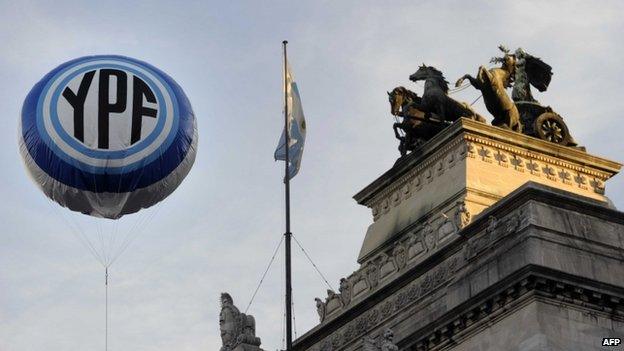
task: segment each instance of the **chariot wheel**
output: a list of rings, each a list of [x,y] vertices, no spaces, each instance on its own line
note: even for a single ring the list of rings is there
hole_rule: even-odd
[[[551,112],[545,112],[538,116],[534,122],[534,130],[536,135],[541,139],[565,146],[571,144],[573,142],[566,124],[558,114]]]

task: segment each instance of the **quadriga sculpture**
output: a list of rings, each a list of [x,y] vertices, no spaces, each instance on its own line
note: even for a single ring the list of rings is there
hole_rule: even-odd
[[[400,141],[398,149],[402,156],[409,152],[414,150],[420,145],[442,130],[447,124],[434,115],[423,112],[420,108],[421,98],[415,93],[409,90],[404,87],[400,86],[387,93],[391,107],[391,114],[402,119],[393,124],[393,128],[396,138]]]
[[[507,49],[500,45],[499,48],[504,53],[504,57],[495,57],[491,59],[491,63],[501,63],[500,67],[493,68],[488,70],[483,66],[479,67],[476,78],[466,74],[456,81],[455,87],[459,87],[467,78],[472,86],[481,91],[486,108],[491,113],[494,118],[491,125],[513,130],[518,132],[522,132],[522,126],[518,109],[505,90],[510,87],[514,77],[516,60],[514,55],[510,55]]]
[[[435,114],[445,121],[453,122],[462,117],[473,119],[482,122],[486,122],[485,118],[476,113],[467,103],[457,101],[448,96],[449,89],[448,84],[441,71],[431,66],[427,66],[423,64],[416,72],[409,77],[410,80],[415,82],[420,81],[424,81],[424,89],[419,108],[423,112],[431,114]]]
[[[392,92],[388,92],[388,96],[391,107],[391,114],[402,119],[393,125],[395,136],[400,141],[399,150],[402,156],[409,151],[413,151],[420,145],[434,136],[452,122],[462,117],[478,120],[482,122],[487,122],[484,118],[475,112],[468,104],[457,101],[448,96],[448,83],[444,78],[441,72],[435,68],[423,64],[410,78],[413,82],[424,80],[425,84],[422,98],[415,93],[401,86],[396,88]]]
[[[552,68],[539,58],[529,54],[519,47],[513,54],[501,44],[498,49],[504,53],[503,57],[494,57],[489,61],[493,63],[501,63],[500,67],[487,69],[483,66],[479,67],[478,73],[476,78],[466,74],[456,82],[456,86],[460,86],[466,78],[470,84],[482,92],[485,105],[494,118],[492,125],[512,130],[547,141],[565,146],[577,147],[577,143],[573,139],[562,117],[553,111],[551,107],[542,105],[533,97],[530,87],[534,87],[541,92],[546,91],[552,78]],[[512,88],[511,98],[507,92],[506,88]]]

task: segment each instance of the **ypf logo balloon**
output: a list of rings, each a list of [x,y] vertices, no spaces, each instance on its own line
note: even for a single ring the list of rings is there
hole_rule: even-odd
[[[189,171],[194,161],[197,142],[196,122],[188,99],[172,78],[156,68],[142,61],[120,56],[91,56],[77,59],[63,64],[52,71],[33,87],[23,105],[20,139],[22,154],[30,172],[43,191],[54,200],[73,210],[94,215],[113,218],[145,208],[163,199],[177,187]]]

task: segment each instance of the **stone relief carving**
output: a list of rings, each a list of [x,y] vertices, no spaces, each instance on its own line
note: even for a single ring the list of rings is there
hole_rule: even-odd
[[[394,245],[370,259],[348,277],[340,279],[339,294],[329,289],[327,298],[323,301],[319,298],[315,299],[317,308],[321,322],[347,308],[355,301],[359,301],[382,285],[398,276],[403,271],[413,266],[451,240],[446,239],[457,233],[460,225],[465,225],[471,220],[471,216],[464,201],[456,201],[454,208],[446,209],[455,215],[453,221],[442,210],[437,218],[430,217],[423,223],[405,234],[405,238],[397,240]],[[532,222],[533,215],[530,211],[530,207],[524,206],[500,219],[490,216],[487,221],[483,230],[485,235],[474,235],[465,243],[464,258],[470,260],[498,240],[527,226]],[[439,273],[424,280],[422,286],[426,292],[431,287],[436,285],[443,275]],[[413,296],[420,294],[420,286],[407,291],[403,298],[409,299]],[[392,311],[389,305],[379,311],[382,316]]]
[[[478,153],[481,158],[481,160],[488,163],[492,163],[493,154],[491,150],[482,145],[481,145],[479,149],[478,148]]]
[[[499,150],[497,150],[495,155],[494,156],[495,160],[497,161],[499,166],[507,168],[509,165],[509,157],[504,153]]]
[[[398,347],[393,343],[394,336],[394,332],[390,328],[386,328],[381,336],[376,339],[369,336],[365,336],[362,338],[363,344],[363,351],[398,351]]]
[[[520,220],[520,215],[516,213],[514,213],[510,215],[505,224],[505,235],[507,235],[515,232],[519,229],[521,221]]]
[[[460,155],[465,156],[463,157],[475,158],[476,156],[476,151],[475,144],[471,142],[466,142],[464,148],[460,151]]]
[[[455,223],[458,228],[461,229],[463,228],[470,223],[471,219],[471,214],[468,210],[465,201],[457,201],[456,206],[457,204],[457,211],[455,215]]]
[[[525,164],[523,159],[519,156],[517,155],[513,155],[510,162],[514,167],[515,170],[519,172],[524,172],[525,168]]]
[[[524,207],[507,215],[504,219],[500,220],[490,215],[485,230],[485,235],[473,235],[465,244],[465,256],[466,260],[470,260],[489,247],[495,242],[511,234],[516,232],[525,227],[533,220],[527,207]]]
[[[329,289],[328,288],[327,293],[328,296],[325,303],[326,313],[326,315],[328,315],[342,307],[342,302],[339,294],[335,293],[333,290]]]
[[[364,316],[356,323],[347,325],[345,329],[340,331],[335,335],[340,335],[340,344],[344,345],[358,335],[372,329],[387,318],[416,300],[432,291],[438,286],[448,281],[458,262],[455,258],[449,264],[446,271],[444,268],[429,273],[395,294],[390,299],[380,304]],[[534,222],[534,216],[533,209],[529,206],[524,206],[500,219],[495,217],[489,217],[485,227],[481,234],[475,234],[465,245],[465,256],[468,260],[491,246],[493,241],[497,241],[520,230]],[[492,306],[505,304],[512,297],[508,296],[504,299],[495,301]]]
[[[556,173],[555,169],[552,167],[548,165],[545,165],[542,169],[543,174],[545,174],[548,180],[549,179],[555,181],[557,180]]]
[[[404,246],[401,242],[397,242],[393,250],[392,254],[396,263],[398,269],[400,270],[404,268],[406,264],[407,260],[407,255],[406,250]]]
[[[519,210],[519,214],[518,216],[519,220],[519,224],[518,229],[520,229],[534,223],[535,220],[533,212],[529,206],[524,206]]]
[[[388,255],[384,253],[381,253],[376,259],[380,268],[379,272],[380,270],[379,278],[382,279],[386,278],[389,275],[395,272],[396,268],[395,264],[393,259],[390,259]]]
[[[422,239],[422,235],[419,233],[410,233],[408,240],[408,261],[412,261],[417,258],[421,256],[426,250],[425,246]]]
[[[449,237],[456,233],[457,233],[458,229],[454,222],[450,220],[450,218],[443,213],[441,213],[441,215],[444,219],[437,231],[438,241],[442,242]]]
[[[526,163],[526,167],[532,175],[537,176],[539,177],[541,172],[540,173],[540,168],[538,163],[537,163],[533,160],[528,160]]]
[[[568,185],[572,185],[572,177],[571,173],[565,170],[566,169],[561,169],[558,173],[559,178],[563,183]]]
[[[430,272],[425,274],[381,302],[362,315],[352,320],[317,344],[317,350],[332,350],[345,345],[358,337],[363,337],[366,333],[385,321],[397,312],[420,300],[448,281],[453,275],[459,263],[458,257],[453,257],[441,264]],[[377,347],[383,347],[382,339],[386,341],[385,348],[380,350],[398,350],[393,347],[392,335],[388,334],[386,336],[378,339],[379,341],[372,340]]]
[[[428,219],[423,226],[422,230],[422,234],[423,238],[428,250],[432,250],[434,249],[437,242],[437,236],[435,231],[432,226],[431,219]]]
[[[583,217],[580,217],[580,223],[579,227],[581,228],[582,234],[583,236],[587,237],[591,232],[591,223],[585,216],[581,216]]]
[[[343,306],[347,306],[350,303],[351,299],[351,289],[349,281],[345,278],[341,278],[340,280],[340,284],[339,289],[341,301],[343,305]]]
[[[371,330],[399,311],[416,302],[441,286],[451,279],[458,266],[461,256],[454,256],[395,293],[361,316],[351,321],[321,342],[319,350],[331,350],[347,343]],[[463,259],[470,260],[488,248],[495,242],[525,227],[534,222],[532,210],[529,206],[524,206],[500,219],[490,215],[482,232],[474,235],[464,244]],[[376,258],[378,264],[374,263],[375,259],[369,261],[347,279],[341,280],[342,285],[351,280],[353,288],[362,283],[367,284],[371,273],[379,278],[379,262],[396,261],[391,260],[384,254],[387,258],[383,259]],[[404,244],[398,243],[392,248],[393,257],[399,252],[405,252],[407,263],[415,252],[428,250],[423,244],[421,236],[425,230],[424,226],[419,233],[409,233],[409,237]],[[437,227],[433,227],[433,220],[427,221],[434,232],[439,232],[445,223]],[[317,298],[317,307],[324,306],[321,300]],[[367,286],[365,291],[372,291],[371,287]],[[319,313],[320,317],[323,311],[321,307]]]
[[[379,285],[392,279],[409,265],[414,265],[418,260],[439,247],[438,242],[444,240],[457,232],[458,228],[455,223],[441,211],[438,219],[430,218],[423,224],[405,234],[406,238],[398,240],[390,247],[375,256],[362,265],[360,269],[352,273],[349,277],[340,279],[339,294],[328,289],[328,295],[324,302],[320,299],[316,300],[317,308],[321,321],[349,306],[354,299],[360,299],[367,294],[375,290]],[[439,225],[434,224],[441,221]]]
[[[578,187],[583,189],[587,190],[587,186],[588,182],[587,177],[581,174],[582,173],[577,173],[577,174],[574,178],[574,180],[577,184]]]
[[[354,284],[353,282],[353,287],[352,296],[354,297],[358,296],[369,289],[369,286],[366,278],[364,273],[360,271],[354,273],[353,278]]]
[[[486,233],[491,234],[495,231],[498,224],[498,220],[494,216],[490,215],[488,218],[487,226],[486,229]]]
[[[595,178],[590,182],[590,183],[595,192],[599,194],[604,194],[605,190],[604,183],[605,182],[599,179]]]
[[[365,270],[368,283],[368,285],[371,289],[376,287],[378,283],[379,279],[379,269],[376,264],[372,261],[369,261],[367,265]]]

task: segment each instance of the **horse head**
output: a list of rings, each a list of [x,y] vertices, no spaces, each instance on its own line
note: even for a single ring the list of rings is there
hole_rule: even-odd
[[[431,71],[429,66],[427,66],[423,63],[418,69],[416,72],[409,76],[409,80],[416,82],[420,80],[424,80],[431,77],[432,75]]]
[[[407,90],[403,87],[397,87],[392,90],[392,92],[388,92],[388,96],[391,108],[391,114],[395,116],[399,115],[402,106],[403,106],[405,97],[403,93],[404,90]]]
[[[430,81],[430,80],[435,82],[440,88],[444,90],[445,93],[448,92],[448,83],[444,77],[441,71],[432,66],[428,66],[423,63],[418,69],[418,70],[409,77],[410,80],[416,82],[422,80]]]

